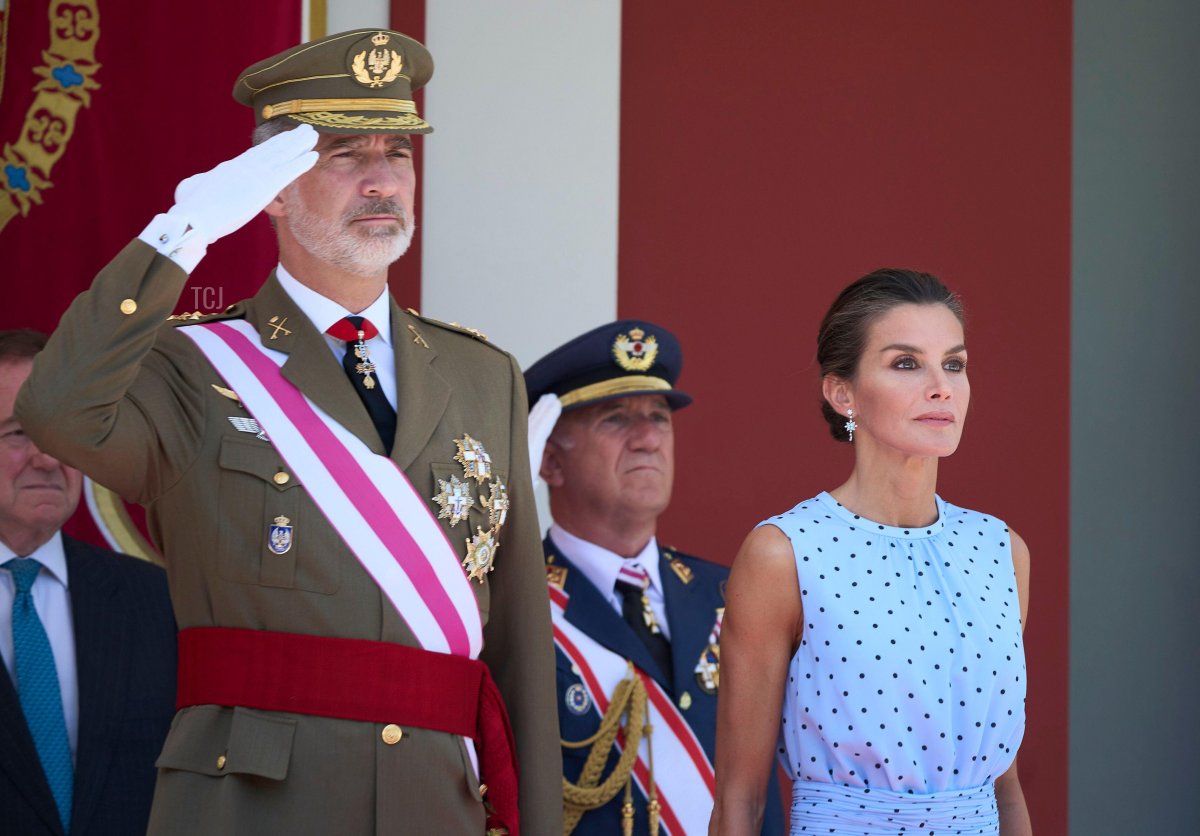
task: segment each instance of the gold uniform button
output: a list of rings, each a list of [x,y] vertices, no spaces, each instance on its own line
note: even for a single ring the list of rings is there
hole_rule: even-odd
[[[223,770],[226,765],[227,759],[225,754],[222,754],[217,757],[216,762],[216,768],[219,770]]]
[[[136,301],[131,298],[126,298],[120,303],[119,308],[122,313],[126,315],[131,315],[137,311],[138,306]]]
[[[685,691],[680,697],[679,702],[680,708],[684,710],[688,710],[692,704],[692,698],[689,692]]]
[[[273,481],[278,485],[284,485],[290,481],[290,476],[287,472],[281,471],[273,475]]]
[[[388,745],[393,745],[400,741],[403,735],[402,729],[397,724],[388,724],[383,728],[381,736],[384,743]]]

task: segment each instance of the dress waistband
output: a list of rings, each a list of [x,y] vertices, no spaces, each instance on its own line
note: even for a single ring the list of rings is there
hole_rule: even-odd
[[[861,836],[868,834],[893,835],[901,831],[926,834],[969,834],[973,836],[993,835],[1000,833],[993,783],[980,787],[925,794],[902,793],[876,788],[854,788],[818,782],[797,781],[793,784],[791,818],[791,835],[814,833]]]

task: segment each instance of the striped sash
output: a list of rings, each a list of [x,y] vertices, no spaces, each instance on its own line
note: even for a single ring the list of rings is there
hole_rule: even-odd
[[[295,473],[314,502],[382,590],[426,650],[476,658],[482,646],[482,625],[474,593],[452,546],[420,495],[393,461],[370,451],[368,446],[324,412],[282,376],[281,368],[288,355],[264,347],[255,328],[242,319],[199,324],[177,329],[193,341],[260,425],[290,470]]]
[[[647,673],[634,669],[645,685],[648,698],[649,721],[653,726],[652,741],[655,765],[654,775],[658,799],[661,805],[661,824],[663,831],[672,836],[706,833],[715,795],[713,768],[699,741],[667,693]],[[566,620],[565,611],[569,598],[563,590],[551,583],[549,590],[555,644],[579,670],[585,687],[601,716],[608,709],[609,698],[619,682],[629,674],[628,661],[600,644]],[[648,741],[643,736],[637,761],[632,774],[644,797],[648,797],[650,772]],[[623,745],[623,736],[619,735],[615,745],[620,749]]]

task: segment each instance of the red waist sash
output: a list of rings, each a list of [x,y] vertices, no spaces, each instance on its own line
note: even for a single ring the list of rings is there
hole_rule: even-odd
[[[179,632],[177,708],[199,705],[235,706],[367,722],[406,725],[474,738],[479,757],[481,778],[487,785],[487,800],[494,811],[487,826],[507,828],[512,836],[519,836],[515,747],[504,702],[484,662],[392,643],[254,630],[214,627],[185,629]]]

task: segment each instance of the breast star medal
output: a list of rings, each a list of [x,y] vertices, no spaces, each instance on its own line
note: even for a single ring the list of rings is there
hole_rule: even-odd
[[[473,478],[481,485],[492,477],[492,462],[490,456],[481,443],[466,433],[462,439],[457,439],[458,453],[453,458],[463,466],[465,477],[469,479]]]
[[[698,662],[694,669],[697,683],[702,690],[711,695],[716,694],[719,687],[720,638],[721,626],[723,621],[724,607],[716,608],[716,618],[706,646],[700,655]]]
[[[647,371],[652,367],[657,356],[658,348],[656,337],[652,336],[647,336],[642,328],[633,328],[628,335],[618,334],[612,347],[613,355],[618,365],[626,371]]]
[[[284,516],[276,516],[269,528],[268,547],[271,552],[277,555],[283,555],[290,551],[293,541],[293,528],[288,517]]]
[[[468,579],[477,579],[483,585],[485,575],[494,569],[494,560],[498,546],[491,530],[484,532],[481,527],[477,527],[477,535],[467,540],[467,556],[462,562],[463,567],[468,570]]]
[[[505,524],[507,514],[510,508],[510,501],[508,497],[507,487],[498,478],[489,484],[489,497],[480,496],[481,506],[489,511],[489,526],[495,531],[498,538],[500,528]]]
[[[438,519],[444,519],[449,518],[451,527],[455,526],[462,520],[466,518],[468,510],[473,506],[475,501],[470,492],[469,484],[462,481],[452,474],[449,481],[438,479],[439,493],[431,498],[439,507]]]

